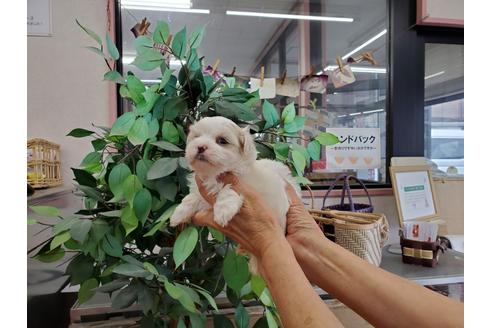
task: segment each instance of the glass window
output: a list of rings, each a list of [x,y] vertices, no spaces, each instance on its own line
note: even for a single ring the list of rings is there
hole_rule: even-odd
[[[287,78],[301,80],[305,75],[322,73],[329,75],[328,84],[324,93],[312,93],[301,91],[299,97],[291,98],[279,96],[268,101],[283,105],[294,100],[298,114],[306,116],[305,136],[309,137],[336,127],[378,128],[381,136],[381,166],[373,169],[342,170],[332,169],[322,162],[326,157],[322,148],[322,161],[314,166],[308,177],[317,184],[325,184],[342,172],[350,172],[369,182],[386,183],[386,111],[387,61],[386,32],[387,13],[385,0],[321,1],[257,0],[241,0],[226,2],[203,0],[181,1],[179,11],[168,7],[154,8],[142,6],[125,6],[126,1],[121,1],[123,52],[123,73],[131,71],[144,81],[156,81],[160,75],[159,69],[149,72],[145,72],[130,64],[136,54],[133,44],[135,38],[131,31],[132,27],[144,18],[151,23],[149,30],[153,31],[156,21],[163,20],[169,24],[172,34],[185,26],[189,32],[200,26],[206,26],[205,36],[199,50],[199,56],[204,56],[204,65],[212,65],[220,58],[219,70],[227,74],[235,68],[236,77],[259,77],[261,65],[265,67],[265,77],[280,77],[285,71]],[[332,75],[337,66],[338,55],[346,63],[350,57],[355,58],[363,52],[371,52],[375,60],[374,65],[366,61],[351,64],[356,82],[337,88],[333,85]],[[300,15],[311,16],[310,20],[302,19]]]
[[[464,175],[464,96],[463,57],[464,49],[463,45],[443,44],[437,44],[427,43],[425,49],[425,156],[433,161],[441,171],[460,175]]]

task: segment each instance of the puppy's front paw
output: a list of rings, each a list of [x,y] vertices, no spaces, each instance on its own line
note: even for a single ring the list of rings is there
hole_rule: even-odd
[[[223,227],[225,227],[232,218],[237,214],[239,209],[235,206],[229,206],[227,205],[217,206],[217,203],[214,207],[214,221],[216,222]]]
[[[170,226],[173,227],[184,223],[189,222],[193,214],[193,209],[188,206],[187,205],[182,203],[176,208],[170,219]]]

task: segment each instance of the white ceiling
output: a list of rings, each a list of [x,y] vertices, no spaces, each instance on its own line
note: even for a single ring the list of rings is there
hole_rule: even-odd
[[[205,56],[205,63],[212,65],[217,58],[221,58],[220,71],[229,72],[235,65],[237,74],[244,75],[252,75],[251,68],[255,65],[255,60],[265,47],[277,28],[285,20],[281,19],[232,16],[225,15],[225,10],[237,10],[276,13],[303,14],[296,9],[298,1],[280,0],[194,0],[192,8],[208,9],[212,12],[207,15],[199,14],[131,10],[131,14],[124,8],[122,12],[123,42],[123,55],[131,55],[135,52],[133,46],[134,37],[130,30],[137,21],[145,17],[152,23],[151,32],[158,20],[166,21],[170,25],[171,33],[175,33],[185,25],[189,32],[200,26],[206,25],[205,36],[198,54]],[[324,44],[326,64],[334,64],[337,55],[342,56],[386,28],[386,0],[332,0],[324,2],[324,10],[320,13],[312,13],[312,15],[347,17],[355,18],[353,23],[331,22],[322,22],[323,35],[320,39]],[[287,38],[287,51],[288,75],[297,74],[297,68],[299,48],[299,39],[295,30],[294,34]],[[386,65],[386,36],[383,36],[363,50],[374,50],[376,59],[381,67]],[[159,75],[158,70],[151,72],[140,72],[136,67],[128,66],[132,71],[144,79],[156,79]],[[273,63],[279,61],[274,59]]]

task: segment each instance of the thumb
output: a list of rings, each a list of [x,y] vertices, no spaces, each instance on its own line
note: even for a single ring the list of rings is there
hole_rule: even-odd
[[[202,226],[209,226],[214,228],[218,230],[221,230],[222,226],[221,228],[214,220],[214,216],[213,211],[210,207],[209,209],[205,209],[198,212],[193,216],[192,220],[194,224]]]

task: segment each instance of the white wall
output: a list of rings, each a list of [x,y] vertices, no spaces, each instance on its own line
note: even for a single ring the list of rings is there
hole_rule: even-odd
[[[27,37],[28,64],[27,75],[27,123],[28,139],[37,137],[46,139],[61,145],[62,172],[65,184],[71,185],[72,177],[70,167],[77,166],[85,154],[92,149],[88,138],[80,139],[65,136],[71,129],[77,127],[90,128],[92,123],[108,126],[109,116],[109,89],[108,82],[101,81],[106,69],[103,59],[83,47],[89,45],[94,46],[95,42],[74,23],[76,18],[83,24],[102,36],[105,34],[107,18],[105,0],[52,0],[52,15],[53,37]]]

